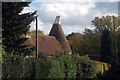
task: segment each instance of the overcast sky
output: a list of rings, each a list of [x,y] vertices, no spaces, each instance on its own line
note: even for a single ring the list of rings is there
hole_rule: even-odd
[[[118,14],[118,3],[114,1],[117,1],[115,0],[108,0],[105,2],[76,2],[72,0],[71,0],[72,2],[65,1],[63,2],[48,2],[40,1],[42,2],[38,1],[40,2],[35,1],[30,4],[30,7],[26,7],[23,12],[24,13],[33,11],[38,10],[38,13],[37,13],[39,17],[38,18],[38,24],[39,22],[38,27],[39,27],[38,29],[43,31],[45,34],[49,34],[51,28],[54,22],[56,16],[60,16],[62,28],[63,28],[65,35],[70,33],[73,32],[78,32],[82,33],[83,32],[85,28],[91,28],[91,22],[95,17],[99,17],[109,15],[113,15],[117,16]],[[31,27],[30,31],[31,30],[35,30],[35,22],[32,22]]]

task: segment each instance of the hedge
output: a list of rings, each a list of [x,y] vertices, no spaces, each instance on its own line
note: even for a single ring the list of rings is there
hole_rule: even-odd
[[[63,62],[54,60],[50,60],[51,64],[52,64],[52,68],[50,69],[50,73],[48,77],[49,78],[63,78],[64,80],[65,76],[65,67]]]
[[[106,73],[106,71],[108,71],[110,67],[110,65],[106,63],[95,61],[91,61],[88,56],[71,55],[67,54],[60,54],[56,56],[50,56],[50,59],[49,57],[44,59],[43,57],[37,59],[33,57],[24,58],[18,57],[6,57],[3,59],[2,68],[2,77],[3,79],[8,78],[64,78],[62,79],[67,78],[65,79],[71,78],[78,79],[82,79],[97,78],[98,75],[102,75]]]
[[[64,62],[53,60],[46,60],[48,61],[39,58],[37,59],[32,57],[30,58],[31,57],[27,58],[13,58],[9,57],[9,58],[4,59],[2,66],[3,67],[2,72],[3,73],[2,76],[3,79],[10,78],[65,78],[65,67]]]
[[[46,61],[42,59],[39,59],[39,57],[36,61],[35,72],[36,70],[35,75],[35,77],[38,78],[48,78],[49,74],[50,74],[50,70],[52,67],[52,65],[50,61]]]
[[[97,64],[98,73],[99,75],[103,75],[104,74],[105,75],[107,71],[111,68],[111,65],[107,63],[96,61],[91,60],[90,62]]]
[[[98,70],[97,69],[96,70],[97,66],[96,64],[89,61],[83,60],[81,61],[79,61],[77,65],[77,78],[82,79],[96,78],[97,78],[97,74]]]
[[[68,58],[65,62],[66,66],[66,78],[74,78],[75,79],[76,78],[77,68],[77,64],[75,60],[71,58],[69,60]]]
[[[5,78],[21,78],[22,76],[21,77],[22,71],[22,59],[18,57],[16,58],[11,57],[7,57],[7,58],[3,60],[2,67],[2,76],[3,80]]]
[[[29,58],[27,58],[23,59],[22,68],[21,66],[22,70],[22,75],[21,73],[22,77],[23,78],[31,78],[35,77],[35,65],[36,67],[35,60],[36,62],[35,58],[31,57]]]

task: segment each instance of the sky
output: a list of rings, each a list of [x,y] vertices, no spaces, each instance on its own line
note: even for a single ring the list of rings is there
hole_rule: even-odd
[[[65,34],[66,35],[71,33],[72,32],[77,32],[82,33],[86,27],[92,29],[91,21],[96,17],[100,17],[108,15],[113,15],[117,16],[118,14],[118,4],[117,0],[102,0],[105,2],[99,1],[94,1],[96,0],[91,1],[77,0],[70,0],[58,1],[60,0],[54,1],[56,0],[42,1],[43,0],[39,1],[36,0],[29,4],[30,7],[25,7],[23,11],[21,12],[23,13],[36,11],[37,9],[38,19],[38,29],[44,32],[44,34],[49,34],[50,31],[54,22],[56,16],[60,16],[60,19],[63,30]],[[31,29],[31,31],[36,29],[35,24],[35,22],[32,22],[31,25],[30,31]]]

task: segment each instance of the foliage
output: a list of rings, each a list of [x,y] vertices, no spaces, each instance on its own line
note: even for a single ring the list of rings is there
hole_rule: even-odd
[[[50,61],[46,61],[42,59],[38,58],[35,63],[36,63],[35,70],[35,77],[38,78],[48,78],[48,77],[50,74],[50,70],[52,67],[52,65]],[[56,65],[55,64],[55,66],[56,66]],[[58,66],[59,66],[59,65],[58,64]]]
[[[43,31],[38,30],[38,34],[44,34]],[[36,30],[34,30],[29,33],[36,33]]]
[[[107,73],[106,72],[110,67],[110,65],[109,64],[96,61],[91,61],[87,55],[83,56],[79,56],[79,54],[78,53],[74,54],[71,55],[66,52],[64,53],[57,52],[60,54],[56,56],[55,57],[56,53],[54,56],[52,55],[46,58],[45,59],[40,57],[36,59],[36,58],[33,57],[23,58],[17,56],[15,57],[11,57],[5,56],[3,59],[3,77],[2,77],[3,79],[8,78],[55,78],[70,79],[74,78],[74,79],[78,78],[79,79],[84,79],[95,78],[99,75],[103,75],[103,73]]]
[[[92,31],[92,29],[88,29],[86,28],[83,33],[83,34],[78,35],[78,33],[72,33],[67,36],[69,41],[69,43],[73,51],[73,53],[79,53],[81,55],[85,55],[85,54],[89,55],[91,59],[96,60],[100,60],[101,50],[101,40],[102,32],[103,32],[105,28],[109,30],[110,30],[110,31],[114,36],[115,43],[117,48],[118,48],[118,52],[120,53],[120,37],[119,39],[120,33],[120,27],[119,29],[120,19],[116,16],[111,16],[107,15],[109,16],[97,17],[96,16],[94,20],[92,20],[92,24],[94,28]]]
[[[95,63],[91,62],[90,61],[89,57],[87,55],[83,56],[78,56],[80,55],[76,53],[76,54],[73,55],[73,57],[77,62],[77,71],[76,78],[78,79],[82,79],[95,78],[97,75],[97,71],[98,73],[97,69],[97,65]]]
[[[52,58],[56,60],[64,62],[65,67],[65,71],[66,75],[65,78],[76,78],[77,67],[76,63],[77,64],[73,57],[72,58],[72,54],[71,56],[68,52],[57,52],[56,54],[52,55]]]
[[[69,38],[73,36],[81,35],[83,34],[73,32],[67,36],[66,37],[69,41]]]
[[[100,45],[101,37],[100,33],[95,30],[91,30],[86,28],[84,32],[83,39],[85,41],[86,45],[85,44],[86,50],[86,54],[90,56],[99,56],[100,54]],[[97,52],[97,53],[96,54],[96,52]]]
[[[120,19],[116,16],[112,16],[106,15],[108,16],[104,16],[100,18],[99,17],[95,17],[95,18],[96,19],[92,20],[92,24],[95,28],[96,30],[102,32],[105,28],[113,32],[113,33],[117,31],[119,27],[120,21]]]
[[[57,54],[52,55],[53,61],[54,59],[56,60],[63,61],[65,63],[66,69],[65,67],[66,74],[66,78],[71,78],[84,79],[95,78],[99,77],[97,78],[102,77],[100,76],[106,74],[109,69],[111,69],[111,68],[110,64],[105,63],[96,61],[91,61],[89,57],[88,56],[88,55],[83,56],[79,56],[79,54],[77,53],[73,53],[75,54],[70,55],[66,53],[63,53],[57,52]]]
[[[31,78],[35,77],[35,64],[36,66],[35,61],[36,61],[35,58],[32,57],[30,58],[23,59],[22,70],[23,68],[22,72],[23,70],[22,77],[23,78]]]
[[[46,76],[48,76],[49,72],[49,71],[51,64],[50,62],[45,62],[45,61],[38,58],[36,61],[36,58],[31,57],[27,58],[15,57],[6,57],[3,59],[2,70],[2,77],[3,79],[10,78],[33,78],[37,77],[38,78],[42,78]]]
[[[93,60],[89,61],[92,62],[96,64],[97,64],[97,68],[96,68],[98,71],[99,76],[104,75],[108,72],[108,70],[112,69],[111,68],[111,65],[107,63],[96,61],[91,61]]]
[[[115,40],[115,44],[118,49],[118,52],[120,52],[119,45],[120,45],[119,40],[120,40],[119,36],[120,32],[120,26],[119,28],[120,22],[120,18],[117,17],[119,16],[114,16],[113,14],[112,16],[106,15],[108,16],[99,17],[95,17],[94,21],[93,19],[92,22],[93,27],[95,27],[95,31],[99,32],[99,35],[102,35],[102,32],[106,29],[108,29],[114,37],[113,39]]]
[[[106,28],[103,32],[102,36],[101,45],[101,61],[106,62],[112,61],[110,59],[110,58],[112,55],[111,50],[111,46],[110,48],[111,44],[111,38],[110,31],[107,29]]]
[[[42,53],[38,53],[38,56],[39,58],[44,60],[45,58],[45,61],[48,57],[48,55],[44,53],[40,52]]]
[[[78,64],[80,60],[81,61],[84,60],[85,61],[89,61],[90,59],[88,56],[88,55],[81,56],[77,53],[75,53],[72,55],[74,59],[74,61],[75,59]]]
[[[104,79],[105,77],[110,78],[112,77],[117,78],[118,76],[120,71],[118,67],[119,67],[119,63],[120,59],[119,56],[120,58],[119,52],[120,54],[120,45],[119,41],[120,43],[120,37],[119,39],[120,35],[119,36],[120,32],[120,26],[119,28],[120,22],[120,18],[117,17],[119,16],[104,16],[100,18],[98,17],[96,17],[92,22],[93,26],[94,26],[96,31],[99,32],[102,37],[101,42],[101,48],[102,52],[101,50],[102,56],[104,59],[105,57],[108,63],[109,61],[111,65],[111,69],[112,70],[108,71],[107,75],[104,75]],[[109,60],[107,59],[109,56]],[[106,48],[106,49],[104,48],[105,46]],[[103,33],[105,34],[102,34]]]
[[[77,78],[82,79],[94,78],[97,77],[97,71],[98,73],[97,69],[97,65],[96,64],[86,60],[82,60],[78,62],[80,63],[77,64]]]
[[[117,56],[117,50],[115,41],[113,36],[109,30],[107,29],[106,28],[103,32],[102,36],[101,45],[101,61],[111,63],[112,61],[112,64],[114,60],[116,60],[115,56],[116,58]]]
[[[2,18],[2,39],[3,47],[7,53],[5,54],[10,55],[21,55],[25,52],[26,53],[25,49],[26,51],[27,49],[28,54],[30,53],[27,48],[29,46],[23,45],[26,40],[27,40],[27,38],[23,37],[20,36],[24,34],[28,31],[28,27],[27,26],[35,19],[34,15],[36,14],[36,11],[32,13],[30,13],[20,14],[22,10],[30,4],[30,2],[3,2],[2,5],[2,15],[3,13]]]
[[[86,54],[86,47],[82,47],[85,46],[86,46],[86,44],[84,40],[83,39],[82,35],[75,35],[77,36],[73,36],[69,37],[69,43],[74,54],[75,53],[80,53],[80,55],[82,55]]]
[[[76,60],[77,64],[77,74],[76,75],[77,79],[84,79],[93,78],[91,79],[95,78],[99,78],[98,79],[102,76],[100,75],[105,75],[108,71],[109,70],[111,69],[111,65],[110,64],[97,61],[90,60],[90,59],[87,55],[83,56],[79,56],[79,54],[77,53],[72,55],[75,60]]]
[[[77,66],[76,61],[75,60],[71,58],[72,59],[67,59],[65,63],[66,65],[66,74],[67,72],[66,77],[67,78],[74,78],[75,79],[76,78]]]
[[[15,57],[17,58],[5,56],[3,60],[2,67],[2,77],[3,79],[8,78],[21,78],[22,76],[21,77],[22,71],[22,59],[19,57]]]
[[[116,41],[116,45],[118,49],[118,54],[120,57],[120,28],[119,28],[116,35],[115,39]]]
[[[84,34],[80,35],[74,35],[70,37],[69,36],[69,41],[68,41],[70,45],[72,50],[73,50],[73,55],[74,53],[78,53],[81,55],[79,56],[87,55],[85,54],[89,55],[93,60],[92,56],[95,56],[93,55],[98,56],[100,55],[100,36],[98,32],[88,29],[85,29]]]
[[[63,62],[54,60],[50,60],[52,67],[50,70],[50,74],[49,74],[48,78],[60,78],[64,79],[65,77],[65,66]]]

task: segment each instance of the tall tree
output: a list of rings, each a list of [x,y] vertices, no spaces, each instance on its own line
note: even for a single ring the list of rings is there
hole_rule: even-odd
[[[22,55],[24,53],[26,54],[30,52],[32,48],[31,49],[26,47],[29,47],[25,45],[23,45],[24,43],[27,39],[28,38],[22,37],[20,36],[22,35],[28,31],[28,28],[27,27],[35,18],[36,11],[32,13],[32,12],[27,13],[23,14],[20,14],[21,12],[24,8],[24,7],[28,7],[30,3],[31,2],[3,2],[2,5],[2,39],[3,47],[5,50],[7,55]]]
[[[95,17],[94,21],[93,19],[92,22],[93,27],[95,27],[95,29],[94,30],[99,33],[100,36],[102,36],[103,31],[106,29],[108,29],[114,37],[114,41],[118,49],[119,54],[120,56],[120,41],[119,43],[120,39],[120,18],[117,16],[111,15],[113,16],[106,15],[108,16],[99,17]]]
[[[110,30],[106,29],[105,29],[102,34],[101,43],[101,61],[105,62],[112,63],[116,62],[117,52],[116,44],[115,43],[115,39],[113,35]]]
[[[99,17],[95,17],[95,18],[96,19],[92,20],[92,24],[95,28],[96,30],[102,32],[105,28],[110,30],[111,31],[113,32],[111,33],[117,32],[118,29],[120,24],[120,18],[119,18],[116,16],[111,16],[107,15],[109,16],[104,16],[100,18]]]
[[[87,47],[87,54],[92,57],[92,60],[94,55],[94,59],[99,57],[100,55],[100,38],[101,38],[99,34],[100,33],[94,30],[91,30],[86,28],[84,32],[83,40],[84,38],[84,40],[87,44],[86,49]],[[96,57],[95,58],[95,56],[96,56]]]

